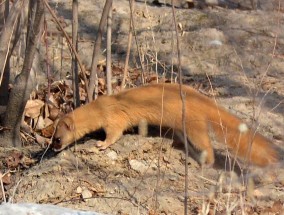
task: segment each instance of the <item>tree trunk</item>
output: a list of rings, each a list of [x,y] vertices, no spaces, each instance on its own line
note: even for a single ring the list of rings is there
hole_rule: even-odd
[[[29,31],[27,44],[22,72],[16,77],[14,87],[11,92],[9,99],[3,125],[8,129],[3,132],[0,142],[1,146],[12,146],[19,147],[21,146],[20,135],[20,128],[23,114],[26,103],[33,88],[30,77],[30,72],[35,54],[37,45],[39,40],[41,25],[42,27],[43,19],[44,7],[43,0],[39,0],[36,4],[36,11],[33,23],[30,27]]]
[[[12,36],[15,32],[16,27],[20,26],[16,24],[19,16],[20,16],[25,1],[21,1],[19,0],[14,3],[14,4],[11,10],[11,13],[9,15],[9,1],[6,1],[5,4],[2,2],[1,9],[4,13],[4,15],[1,19],[1,28],[2,30],[0,40],[0,59],[2,59],[0,62],[0,105],[5,106],[7,105],[8,101],[8,90],[10,75],[10,65],[9,63],[12,50],[15,46],[18,40],[17,36],[12,38]]]
[[[2,82],[0,84],[0,105],[3,106],[7,106],[9,96],[9,92],[8,90],[9,86],[10,74],[10,68],[9,57],[5,66],[3,75],[2,80]]]

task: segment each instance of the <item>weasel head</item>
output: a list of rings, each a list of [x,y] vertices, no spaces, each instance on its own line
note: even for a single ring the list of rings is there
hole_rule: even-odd
[[[51,148],[55,151],[60,151],[67,147],[67,146],[71,144],[76,140],[75,135],[75,128],[73,119],[67,116],[59,120],[56,127],[56,130],[53,137],[53,141],[51,145]]]

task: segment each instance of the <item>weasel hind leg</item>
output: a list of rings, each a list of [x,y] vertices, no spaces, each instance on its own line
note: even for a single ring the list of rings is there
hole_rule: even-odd
[[[200,162],[202,165],[205,162],[209,165],[213,165],[215,160],[214,157],[214,153],[213,148],[211,144],[208,132],[208,126],[206,121],[204,120],[196,121],[192,122],[188,121],[186,126],[187,128],[187,136],[188,138],[195,148],[201,151],[201,155]]]

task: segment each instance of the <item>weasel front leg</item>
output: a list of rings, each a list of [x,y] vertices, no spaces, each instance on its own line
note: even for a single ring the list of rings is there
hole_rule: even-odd
[[[123,129],[113,126],[115,127],[108,127],[104,129],[106,133],[106,137],[105,141],[97,141],[97,143],[96,144],[99,149],[103,150],[107,149],[107,148],[118,140],[119,140],[123,133]]]

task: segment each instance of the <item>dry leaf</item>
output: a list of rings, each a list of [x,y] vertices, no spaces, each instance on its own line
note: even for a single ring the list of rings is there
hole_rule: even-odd
[[[284,206],[283,201],[282,203],[279,199],[277,202],[276,200],[273,204],[272,208],[272,212],[276,213],[283,212],[284,210]]]
[[[44,119],[45,127],[47,127],[53,124],[53,120],[49,119],[50,118],[46,118]]]
[[[86,95],[85,88],[84,90],[81,86],[79,89],[80,101],[86,101],[87,93]]]
[[[178,27],[182,32],[183,30],[183,28],[181,23],[178,23]]]
[[[11,184],[11,174],[9,172],[4,174],[3,175],[0,171],[0,180],[2,180],[3,184],[7,185]]]
[[[22,120],[21,125],[21,130],[29,134],[30,134],[34,131],[33,130],[31,127],[26,121]]]
[[[51,141],[50,139],[43,137],[36,133],[35,136],[37,143],[39,143],[42,147],[46,147],[46,146],[50,145]]]
[[[13,151],[5,160],[8,168],[10,169],[14,169],[18,167],[19,165],[20,163],[21,165],[21,159],[23,158],[23,154],[21,152],[17,151]]]
[[[49,117],[50,113],[49,114],[49,109],[47,104],[45,104],[44,107],[44,114],[45,118]]]
[[[43,118],[44,117],[40,116],[39,117],[36,124],[36,129],[39,130],[43,129],[45,127],[45,123]]]
[[[43,137],[50,138],[51,138],[54,132],[55,128],[56,127],[52,124],[48,126],[43,129],[42,129],[41,133]]]
[[[98,78],[98,82],[100,86],[101,85],[103,87],[105,87],[106,83],[104,78]]]
[[[60,110],[58,108],[54,107],[53,107],[49,109],[49,117],[52,121],[53,120],[57,119],[60,113]]]
[[[39,116],[41,112],[41,108],[43,107],[44,103],[43,101],[39,100],[28,100],[28,101],[25,108],[25,116],[33,118],[33,119]]]
[[[59,105],[56,99],[52,93],[49,97],[48,101],[50,102],[48,103],[52,103],[48,105],[50,108],[55,106],[55,107],[59,108]]]

